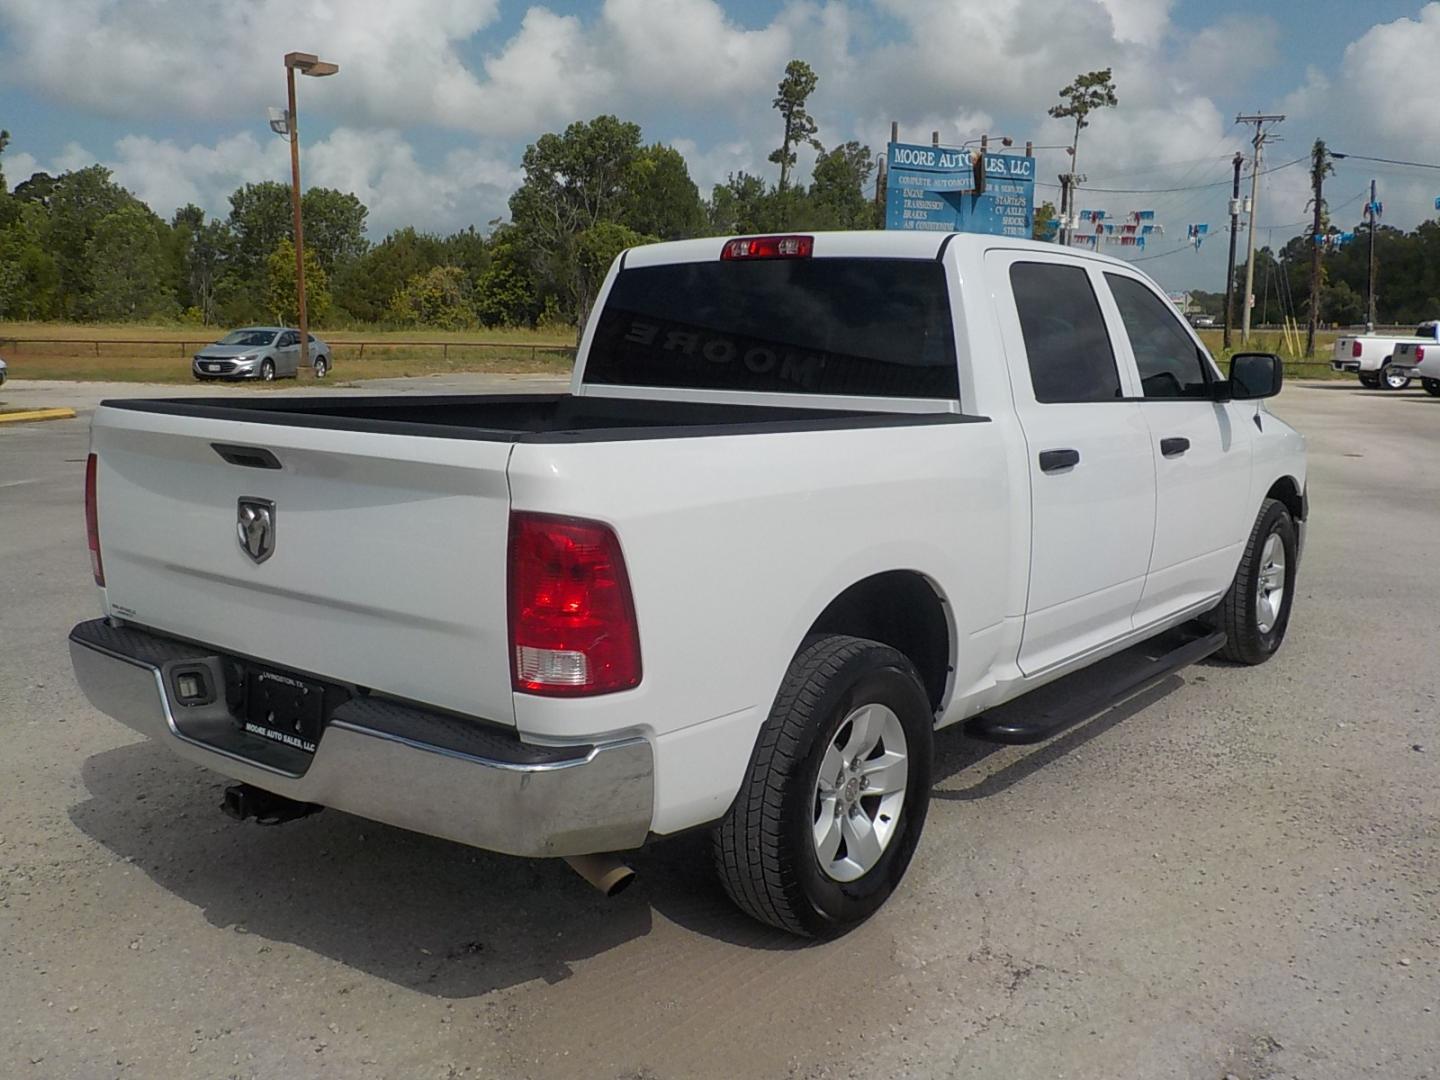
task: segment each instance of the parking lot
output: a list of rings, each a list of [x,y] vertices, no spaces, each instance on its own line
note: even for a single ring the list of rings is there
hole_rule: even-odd
[[[704,836],[678,837],[636,855],[636,887],[605,901],[560,863],[508,859],[330,812],[273,829],[233,823],[218,811],[223,783],[93,711],[73,683],[64,640],[70,625],[96,614],[81,511],[87,412],[106,391],[84,386],[6,386],[9,403],[73,405],[80,419],[0,428],[0,1077],[763,1077],[1404,1078],[1440,1076],[1440,397],[1364,391],[1347,381],[1291,385],[1271,407],[1309,436],[1312,519],[1288,641],[1274,662],[1250,670],[1207,661],[1046,745],[997,749],[948,730],[937,741],[937,781],[926,832],[903,888],[873,920],[839,942],[807,946],[738,915],[710,874]],[[529,389],[535,382],[471,376],[384,387]],[[1053,685],[1006,709],[1031,710],[1082,691],[1092,671]]]

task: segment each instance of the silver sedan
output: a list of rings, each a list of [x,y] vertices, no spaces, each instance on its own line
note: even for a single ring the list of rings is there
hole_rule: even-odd
[[[270,381],[278,377],[294,377],[298,375],[300,348],[300,339],[298,330],[281,327],[248,327],[233,331],[217,342],[204,348],[193,357],[192,372],[197,380],[220,379],[230,380],[251,379]],[[331,347],[311,334],[308,341],[310,358],[316,378],[326,377],[332,365]]]

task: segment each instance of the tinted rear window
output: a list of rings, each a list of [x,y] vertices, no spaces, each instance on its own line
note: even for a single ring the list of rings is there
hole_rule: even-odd
[[[585,372],[585,382],[611,385],[919,398],[959,398],[953,332],[944,268],[936,261],[832,258],[722,262],[717,261],[626,269],[619,274],[598,322]]]
[[[1035,400],[1041,403],[1070,403],[1112,401],[1122,397],[1117,366],[1103,315],[1086,270],[1077,264],[1016,263],[1011,266],[1011,281],[1028,360]]]

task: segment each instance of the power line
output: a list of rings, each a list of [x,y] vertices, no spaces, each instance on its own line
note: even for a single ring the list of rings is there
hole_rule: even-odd
[[[1440,164],[1407,161],[1362,155],[1334,152],[1330,155],[1337,159],[1352,159],[1401,166],[1436,170],[1440,170]]]
[[[1227,186],[1232,181],[1222,180],[1204,184],[1173,188],[1155,189],[1120,189],[1100,188],[1085,186],[1083,191],[1094,194],[1169,194],[1194,191]],[[1307,160],[1308,155],[1261,171],[1259,175],[1267,175],[1293,166]],[[1037,186],[1058,189],[1059,185],[1037,181]]]
[[[1156,259],[1163,258],[1184,252],[1194,250],[1188,242],[1182,246],[1175,249],[1157,254],[1143,256],[1132,259],[1123,260],[1130,263],[1136,263]]]

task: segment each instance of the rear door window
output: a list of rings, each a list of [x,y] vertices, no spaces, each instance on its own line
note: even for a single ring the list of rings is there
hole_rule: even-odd
[[[1207,398],[1211,396],[1205,361],[1201,351],[1169,306],[1139,280],[1107,272],[1105,276],[1120,312],[1135,358],[1145,398]]]
[[[725,261],[630,268],[618,273],[596,327],[583,378],[589,384],[907,398],[957,399],[959,395],[951,311],[944,267],[935,260],[825,258]]]
[[[1105,321],[1087,271],[1080,265],[1044,262],[1018,262],[1011,265],[1010,276],[1036,401],[1042,403],[1067,403],[1113,401],[1122,398],[1120,379]]]

